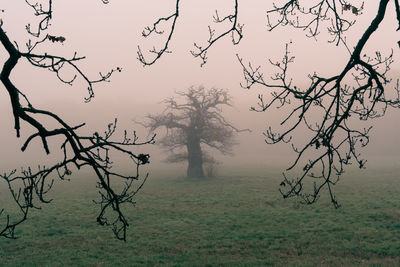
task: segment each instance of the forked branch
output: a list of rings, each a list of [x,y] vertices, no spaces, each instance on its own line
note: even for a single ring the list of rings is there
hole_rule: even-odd
[[[272,92],[272,96],[268,101],[260,94],[259,99],[259,106],[252,109],[259,112],[266,111],[274,105],[279,107],[288,106],[288,113],[281,123],[285,130],[277,132],[270,128],[265,132],[266,142],[273,144],[281,142],[291,143],[294,151],[297,155],[293,163],[288,168],[281,185],[280,191],[284,197],[300,196],[305,203],[314,203],[318,198],[322,189],[327,188],[332,202],[335,207],[339,206],[332,189],[344,171],[344,166],[356,162],[360,168],[364,168],[366,162],[357,151],[368,144],[370,128],[358,129],[355,123],[357,119],[368,120],[383,116],[388,106],[398,107],[400,102],[398,98],[390,99],[385,96],[385,89],[391,80],[387,78],[387,74],[393,61],[392,54],[384,57],[379,51],[373,56],[361,56],[362,51],[373,33],[377,30],[385,15],[388,0],[383,0],[380,4],[377,14],[358,42],[343,70],[336,75],[329,77],[322,77],[315,73],[309,76],[310,84],[307,88],[297,87],[289,77],[289,65],[295,61],[290,52],[290,44],[286,44],[286,51],[282,60],[277,62],[269,61],[279,71],[271,77],[272,83],[268,82],[261,71],[260,67],[255,68],[250,64],[246,65],[240,57],[238,58],[243,70],[245,82],[242,86],[248,88],[258,85],[270,89],[276,89]],[[307,131],[305,144],[297,147],[294,140],[300,131]],[[275,9],[285,15],[290,8],[296,8],[296,1],[291,1],[289,6]],[[397,95],[399,89],[396,85]]]

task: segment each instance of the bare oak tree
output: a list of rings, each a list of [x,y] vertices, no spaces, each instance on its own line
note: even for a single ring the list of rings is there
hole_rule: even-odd
[[[78,79],[85,81],[87,86],[88,96],[84,101],[89,102],[94,96],[93,86],[98,83],[107,81],[115,71],[122,71],[119,67],[112,69],[105,74],[99,73],[99,77],[93,78],[88,77],[78,64],[86,58],[74,53],[71,57],[67,57],[45,53],[36,53],[39,47],[46,48],[67,40],[62,36],[54,36],[47,33],[53,14],[53,1],[49,0],[44,3],[32,3],[26,0],[27,4],[39,19],[38,25],[27,25],[26,29],[32,38],[23,46],[11,40],[7,32],[8,25],[1,15],[8,11],[0,9],[0,43],[8,54],[8,58],[3,63],[0,72],[1,87],[7,91],[10,98],[14,120],[14,128],[18,139],[23,128],[33,128],[34,132],[26,140],[20,150],[25,151],[34,139],[39,139],[45,152],[49,154],[51,150],[51,140],[61,140],[60,144],[63,156],[56,164],[49,166],[41,166],[36,170],[31,168],[23,169],[20,174],[15,170],[0,175],[0,182],[7,185],[12,198],[16,203],[18,211],[10,213],[6,207],[0,209],[0,222],[5,223],[0,226],[0,236],[8,238],[15,238],[15,228],[28,218],[30,210],[39,208],[41,204],[48,203],[52,200],[45,197],[51,189],[56,178],[63,180],[70,174],[73,168],[80,169],[84,167],[89,167],[97,177],[97,181],[100,198],[96,202],[101,207],[96,221],[102,225],[110,225],[116,237],[122,240],[126,240],[126,230],[129,224],[124,214],[122,207],[124,203],[133,204],[135,195],[143,184],[147,176],[137,183],[139,179],[139,166],[149,163],[149,154],[134,154],[133,147],[153,143],[153,138],[140,142],[135,132],[129,133],[125,130],[119,139],[114,138],[117,125],[117,120],[109,124],[107,129],[101,134],[97,133],[86,135],[81,133],[85,123],[70,125],[58,115],[48,110],[44,110],[37,107],[30,101],[28,95],[24,94],[24,88],[18,88],[13,80],[25,77],[17,77],[11,78],[13,71],[21,60],[25,60],[34,68],[40,68],[54,73],[61,83],[72,85]],[[132,170],[127,175],[114,170],[111,156],[116,154],[120,154],[130,159],[132,163]],[[66,77],[68,67],[74,72],[70,78]],[[55,127],[47,126],[51,123],[57,123]]]
[[[156,115],[147,115],[148,122],[142,124],[147,127],[151,133],[160,128],[166,128],[166,134],[158,143],[170,154],[167,162],[179,162],[188,161],[187,177],[204,177],[203,163],[214,163],[215,159],[206,150],[211,148],[224,154],[230,153],[234,142],[235,133],[243,131],[236,128],[222,116],[222,106],[231,106],[230,96],[226,90],[213,88],[207,91],[203,86],[199,87],[190,87],[187,91],[175,93],[184,100],[183,101],[176,98],[172,97],[163,101],[166,107],[163,113]]]
[[[367,25],[363,25],[364,30],[355,44],[347,43],[346,34],[366,7],[370,8],[370,2],[357,5],[355,1],[337,0],[317,0],[313,1],[284,0],[271,3],[271,8],[267,12],[266,20],[267,30],[272,31],[282,26],[292,27],[306,32],[307,37],[316,38],[320,32],[325,30],[332,37],[327,41],[335,45],[345,47],[348,52],[345,56],[349,60],[342,66],[338,66],[337,74],[327,77],[320,75],[314,70],[309,71],[309,87],[298,86],[290,77],[290,67],[295,58],[290,51],[291,42],[286,44],[286,51],[281,60],[270,60],[269,63],[278,71],[271,75],[264,75],[260,66],[255,67],[237,54],[238,61],[243,71],[245,82],[242,86],[248,89],[257,86],[264,88],[272,98],[260,95],[258,106],[251,109],[257,112],[265,112],[274,107],[278,107],[285,114],[281,123],[282,129],[274,130],[269,127],[265,134],[266,142],[272,144],[283,142],[291,144],[296,155],[295,160],[285,172],[280,191],[285,198],[296,196],[300,197],[304,203],[311,204],[317,200],[322,190],[326,187],[334,207],[340,207],[332,189],[345,169],[345,165],[356,163],[360,168],[364,168],[366,160],[361,157],[359,150],[368,144],[370,127],[360,129],[356,120],[368,121],[385,115],[387,107],[399,108],[399,83],[391,84],[388,75],[393,59],[392,51],[385,53],[379,51],[380,47],[375,48],[377,52],[372,55],[368,54],[365,47],[379,28],[383,20],[389,16],[387,11],[388,3],[392,4],[400,28],[400,13],[399,0],[380,0],[375,14]],[[192,55],[201,59],[201,67],[207,62],[207,52],[220,40],[230,35],[234,45],[239,44],[245,33],[243,27],[239,22],[241,12],[238,0],[232,0],[232,12],[222,18],[216,10],[214,17],[214,23],[228,25],[225,31],[218,32],[208,25],[209,38],[203,46],[195,43]],[[167,50],[154,48],[151,52],[156,54],[156,58],[148,63],[139,49],[139,60],[145,65],[153,64]],[[175,16],[166,43],[166,48],[173,35],[179,13],[180,1],[177,0]],[[159,19],[145,36],[156,32],[161,34],[155,30],[166,19]],[[304,144],[294,141],[299,134],[309,138]]]

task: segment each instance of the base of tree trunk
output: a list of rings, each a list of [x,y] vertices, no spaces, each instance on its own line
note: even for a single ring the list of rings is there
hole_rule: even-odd
[[[202,168],[203,167],[199,167],[195,168],[188,168],[187,173],[188,178],[204,178],[204,172]]]

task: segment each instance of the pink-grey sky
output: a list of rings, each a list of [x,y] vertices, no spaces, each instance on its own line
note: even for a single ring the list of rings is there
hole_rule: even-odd
[[[276,125],[282,116],[275,109],[265,113],[250,112],[249,108],[257,103],[257,95],[271,93],[262,88],[255,88],[249,91],[239,87],[243,79],[241,68],[234,54],[238,53],[246,62],[250,61],[255,65],[262,65],[266,75],[274,73],[267,61],[268,58],[278,60],[283,56],[285,42],[293,41],[292,52],[297,57],[290,71],[297,85],[302,86],[307,84],[307,75],[316,71],[320,74],[333,75],[343,68],[348,56],[343,46],[336,46],[327,42],[329,36],[324,32],[325,26],[317,40],[306,38],[304,32],[286,27],[269,32],[266,27],[266,12],[271,6],[272,1],[239,1],[239,20],[244,26],[244,37],[239,45],[233,46],[229,37],[222,40],[210,50],[208,63],[201,69],[199,59],[195,59],[189,52],[195,43],[204,44],[208,37],[207,25],[212,25],[212,16],[217,8],[221,16],[233,11],[233,1],[196,1],[192,0],[182,1],[179,19],[173,39],[170,44],[171,54],[165,54],[154,66],[144,67],[136,58],[138,44],[144,51],[160,45],[164,39],[163,35],[147,39],[141,38],[141,31],[161,16],[166,16],[174,12],[174,0],[123,1],[111,0],[109,5],[103,5],[100,0],[54,1],[54,17],[48,32],[53,35],[63,35],[67,41],[63,44],[44,45],[42,50],[68,57],[75,52],[88,58],[79,65],[92,78],[100,71],[104,72],[117,66],[122,67],[123,72],[115,74],[110,82],[95,86],[96,97],[88,104],[83,103],[83,99],[87,94],[85,84],[78,80],[73,87],[61,84],[52,73],[31,67],[28,63],[21,61],[12,77],[14,82],[31,100],[36,107],[46,108],[62,115],[70,124],[78,124],[84,121],[88,123],[87,134],[102,129],[117,116],[121,128],[136,129],[144,136],[144,130],[133,124],[132,119],[142,120],[146,114],[162,111],[160,101],[192,85],[202,85],[209,87],[227,88],[233,98],[234,107],[226,109],[224,114],[239,128],[251,128],[254,132],[241,135],[238,139],[240,143],[235,149],[235,157],[224,157],[224,161],[244,164],[262,164],[290,158],[289,149],[282,146],[269,146],[264,144],[262,132],[269,124]],[[4,87],[0,84],[1,129],[1,155],[0,170],[17,167],[26,162],[46,162],[44,151],[37,144],[24,154],[18,151],[30,130],[23,127],[21,141],[15,138],[9,99]],[[400,112],[390,109],[386,117],[374,121],[371,143],[363,152],[366,158],[383,158],[386,154],[394,163],[400,160],[400,146],[398,139],[400,129],[398,123]],[[37,20],[25,1],[3,0],[0,9],[6,10],[1,15],[3,26],[10,38],[23,47],[29,37],[24,29],[27,23],[34,25]],[[393,2],[387,17],[366,48],[370,53],[379,50],[387,54],[393,47],[395,61],[391,74],[392,78],[398,78],[400,57],[397,45],[400,35],[395,31],[396,25]],[[357,19],[357,23],[347,35],[349,46],[353,47],[376,12],[379,1],[366,1],[362,16],[349,15],[349,19]],[[164,159],[156,148],[150,148],[153,163],[159,163]],[[7,56],[4,49],[0,47],[0,65],[4,62]],[[351,1],[356,7],[362,1]],[[151,53],[145,53],[146,57],[151,57]]]

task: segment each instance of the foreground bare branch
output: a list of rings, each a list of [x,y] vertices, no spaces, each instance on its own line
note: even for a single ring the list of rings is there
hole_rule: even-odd
[[[32,66],[48,70],[54,73],[62,83],[72,85],[77,78],[83,79],[86,83],[89,96],[85,99],[86,103],[94,97],[93,85],[97,83],[107,81],[115,71],[122,71],[119,67],[111,70],[105,74],[99,73],[99,77],[94,79],[89,78],[79,66],[79,62],[85,58],[75,54],[70,58],[47,54],[35,54],[36,48],[44,44],[64,42],[65,38],[61,36],[53,36],[45,33],[52,17],[52,1],[48,0],[48,9],[37,3],[33,4],[26,0],[27,4],[34,9],[35,15],[42,18],[35,32],[29,24],[26,29],[35,39],[28,42],[26,46],[26,51],[21,51],[17,43],[11,41],[3,28],[3,23],[0,24],[0,42],[9,55],[0,71],[0,80],[9,94],[14,120],[14,128],[19,139],[23,126],[31,126],[35,131],[25,141],[21,149],[25,151],[34,139],[39,139],[44,150],[48,155],[51,151],[49,143],[53,140],[62,140],[60,148],[63,153],[63,159],[54,165],[48,166],[41,166],[35,171],[31,168],[24,169],[18,174],[16,170],[0,175],[0,180],[6,183],[12,198],[18,207],[18,213],[9,212],[6,208],[0,209],[0,217],[5,218],[4,225],[0,225],[0,236],[8,238],[16,238],[15,228],[27,219],[30,209],[39,208],[41,204],[51,202],[45,197],[51,189],[56,178],[64,179],[71,174],[72,167],[79,169],[86,167],[91,168],[97,177],[100,200],[96,201],[100,206],[100,211],[96,221],[102,225],[110,225],[116,237],[122,240],[126,240],[126,230],[129,225],[122,208],[124,204],[134,204],[134,197],[147,178],[139,179],[139,167],[149,163],[149,154],[134,154],[133,149],[138,146],[154,143],[154,136],[144,141],[139,141],[135,132],[131,133],[125,132],[120,139],[114,137],[117,125],[117,120],[109,124],[107,130],[102,134],[96,133],[88,136],[78,133],[85,123],[74,126],[69,125],[59,116],[50,111],[36,108],[20,88],[16,87],[10,76],[20,60],[27,60]],[[114,154],[119,154],[129,159],[133,168],[128,175],[113,169],[113,163],[111,159]],[[73,71],[72,77],[67,78],[62,75],[66,65]],[[57,126],[51,128],[45,125],[50,122],[55,122]]]
[[[358,129],[356,125],[356,119],[364,121],[383,116],[388,106],[399,107],[399,98],[390,99],[385,96],[385,89],[391,81],[387,78],[387,74],[393,61],[392,54],[385,56],[378,52],[373,56],[361,56],[363,49],[373,33],[381,23],[385,15],[388,0],[382,0],[377,14],[351,53],[349,60],[340,73],[330,77],[322,77],[315,73],[309,76],[310,84],[307,88],[297,87],[288,76],[289,65],[294,62],[294,58],[291,54],[289,44],[286,45],[286,53],[281,61],[269,61],[278,71],[272,78],[272,83],[265,79],[260,67],[255,68],[250,64],[246,65],[240,57],[237,57],[242,67],[246,83],[241,86],[248,88],[258,85],[267,88],[275,89],[270,100],[266,100],[261,94],[259,98],[259,105],[252,110],[264,112],[274,105],[280,107],[287,106],[289,111],[281,124],[286,129],[276,132],[270,128],[265,132],[266,142],[272,144],[283,142],[291,143],[294,151],[297,155],[295,160],[284,175],[280,191],[285,198],[295,196],[301,197],[304,203],[311,204],[317,200],[323,188],[327,188],[332,202],[335,207],[340,207],[332,188],[344,171],[344,166],[355,162],[360,168],[364,168],[366,162],[357,151],[368,144],[370,128]],[[297,147],[293,139],[302,130],[307,131],[305,144]],[[282,9],[276,8],[275,11],[288,12],[290,7],[286,6]],[[397,85],[394,89],[398,94],[399,89]],[[298,1],[290,1],[292,6]],[[284,20],[279,23],[291,23]]]
[[[215,11],[215,15],[213,17],[215,23],[220,24],[228,21],[232,25],[229,29],[221,33],[217,34],[214,29],[210,26],[208,26],[209,37],[206,45],[202,46],[194,42],[194,50],[191,51],[191,54],[195,57],[199,57],[202,61],[201,66],[207,63],[207,53],[210,48],[221,39],[226,36],[230,34],[231,35],[232,43],[235,45],[239,44],[243,36],[243,25],[238,22],[238,15],[239,9],[238,0],[235,0],[234,12],[222,18],[219,16],[218,11]]]
[[[141,50],[140,46],[138,46],[137,56],[139,61],[145,66],[151,65],[155,63],[164,53],[169,53],[168,48],[171,40],[174,33],[177,20],[179,16],[179,5],[180,0],[176,0],[175,8],[175,12],[169,16],[160,18],[151,26],[146,27],[143,31],[142,34],[143,37],[147,37],[153,34],[157,34],[162,35],[166,32],[162,30],[157,29],[160,25],[169,21],[172,21],[171,24],[168,36],[165,42],[164,41],[164,46],[160,49],[154,48],[148,51],[156,56],[150,61],[146,60]]]

